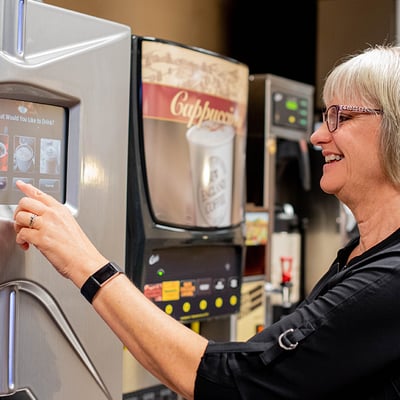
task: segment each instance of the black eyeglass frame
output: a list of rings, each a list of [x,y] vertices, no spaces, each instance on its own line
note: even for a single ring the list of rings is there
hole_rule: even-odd
[[[349,111],[354,113],[367,114],[376,114],[378,115],[383,114],[383,110],[379,109],[374,109],[362,106],[346,105],[337,105],[335,104],[328,107],[322,114],[323,120],[326,124],[330,133],[332,133],[337,130],[339,126],[339,121],[341,111]],[[329,126],[333,124],[329,121],[328,114],[331,109],[336,109],[336,117],[334,121],[334,127]]]

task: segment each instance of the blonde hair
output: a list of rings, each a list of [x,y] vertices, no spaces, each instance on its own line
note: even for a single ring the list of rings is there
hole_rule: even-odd
[[[400,185],[400,47],[396,46],[382,45],[368,48],[362,52],[351,56],[333,69],[327,77],[323,91],[323,99],[326,104],[330,104],[333,99],[343,99],[346,105],[359,105],[371,108],[383,110],[381,129],[380,153],[382,166],[387,177],[396,185]]]

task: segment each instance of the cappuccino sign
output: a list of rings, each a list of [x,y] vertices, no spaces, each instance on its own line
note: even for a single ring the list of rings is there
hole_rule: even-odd
[[[243,193],[248,84],[248,67],[243,64],[206,52],[158,41],[150,41],[142,43],[142,104],[144,141],[148,187],[155,218],[161,222],[165,221],[179,226],[218,227],[225,227],[240,223],[243,217]]]

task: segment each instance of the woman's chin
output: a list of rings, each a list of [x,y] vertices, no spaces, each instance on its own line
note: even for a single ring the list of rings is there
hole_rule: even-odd
[[[320,182],[320,186],[321,188],[325,193],[335,195],[339,190],[338,186],[333,184],[332,182],[328,182],[322,178]]]

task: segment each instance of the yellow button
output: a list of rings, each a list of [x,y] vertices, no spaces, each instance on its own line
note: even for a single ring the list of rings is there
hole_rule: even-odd
[[[207,306],[207,301],[205,300],[201,300],[199,304],[199,306],[201,310],[205,310],[206,309],[208,305]]]
[[[238,301],[238,297],[236,295],[232,295],[230,298],[230,304],[231,306],[235,306],[236,305]]]
[[[216,298],[215,302],[215,306],[218,308],[221,308],[223,305],[223,299],[221,297],[217,297],[219,298]]]
[[[191,308],[191,304],[189,302],[185,302],[182,307],[183,311],[185,312],[189,312]]]
[[[173,312],[173,306],[170,304],[169,304],[165,306],[165,311],[167,315],[168,313],[170,316]]]

